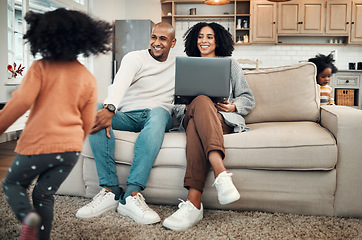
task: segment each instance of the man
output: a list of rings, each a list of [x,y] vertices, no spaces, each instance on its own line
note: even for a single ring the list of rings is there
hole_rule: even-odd
[[[157,156],[163,141],[165,131],[169,130],[173,124],[170,114],[173,106],[174,82],[174,72],[175,58],[168,55],[170,50],[174,47],[176,42],[174,29],[170,24],[162,22],[155,25],[150,38],[150,49],[132,52],[124,56],[120,68],[115,77],[114,82],[108,89],[108,95],[103,104],[99,104],[96,119],[89,140],[96,164],[99,181],[102,190],[93,198],[92,202],[78,210],[75,217],[82,218],[89,218],[97,216],[109,210],[115,210],[122,215],[129,216],[138,223],[149,224],[159,222],[160,218],[157,213],[148,207],[140,191],[145,189],[152,166]],[[127,181],[127,188],[124,192],[119,186],[114,157],[115,140],[112,129],[125,131],[140,132],[135,144],[133,161]]]

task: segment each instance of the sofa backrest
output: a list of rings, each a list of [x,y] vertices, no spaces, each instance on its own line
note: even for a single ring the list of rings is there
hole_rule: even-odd
[[[320,102],[319,93],[315,79],[316,73],[316,68],[314,64],[308,62],[294,65],[256,70],[245,70],[244,73],[247,81],[254,95],[256,104],[254,109],[245,117],[246,123],[270,122],[283,121],[318,121],[320,116]]]

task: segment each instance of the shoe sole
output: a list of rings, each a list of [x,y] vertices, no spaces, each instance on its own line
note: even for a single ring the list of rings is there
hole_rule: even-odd
[[[145,225],[154,224],[159,222],[162,220],[159,218],[154,220],[150,220],[150,221],[140,219],[136,216],[134,216],[131,212],[126,209],[122,209],[118,207],[117,210],[118,213],[124,216],[127,216],[131,218],[136,222],[142,224],[147,224]]]
[[[162,223],[163,227],[164,227],[171,230],[178,231],[185,230],[198,224],[198,223],[203,217],[202,215],[195,223],[189,226],[183,227],[168,225],[166,221],[166,224],[165,221]]]
[[[226,205],[236,201],[240,199],[240,194],[237,192],[235,193],[230,196],[227,196],[229,197],[222,199],[224,200],[219,200],[219,203],[222,205]]]
[[[78,214],[77,212],[76,216],[77,218],[86,219],[87,219],[99,216],[104,213],[111,210],[116,211],[118,204],[117,202],[117,205],[109,207],[103,210],[102,211],[92,215],[83,215],[83,216]]]

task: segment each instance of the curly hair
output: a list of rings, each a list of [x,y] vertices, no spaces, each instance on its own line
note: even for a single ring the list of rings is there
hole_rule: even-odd
[[[183,37],[184,39],[185,48],[184,52],[189,56],[200,57],[200,52],[197,46],[197,41],[199,33],[202,28],[207,26],[211,28],[214,32],[215,36],[215,44],[216,42],[215,55],[218,56],[231,56],[234,49],[234,43],[231,35],[224,27],[219,24],[213,22],[211,23],[201,22],[196,24],[187,30]]]
[[[317,68],[317,75],[322,72],[327,68],[331,68],[332,72],[332,73],[336,73],[338,70],[336,66],[335,67],[334,62],[332,54],[330,54],[326,56],[322,54],[319,54],[315,56],[317,57],[311,58],[307,61],[315,64]]]
[[[43,14],[31,12],[31,11],[26,14],[25,19],[29,25],[29,29],[23,37],[25,39],[30,43],[30,51],[34,57],[39,52],[44,59],[70,61],[75,60],[80,53],[87,57],[92,54],[106,53],[112,49],[111,44],[113,33],[113,26],[107,22],[93,19],[86,14],[78,11],[68,10],[60,8],[53,11],[50,11]]]

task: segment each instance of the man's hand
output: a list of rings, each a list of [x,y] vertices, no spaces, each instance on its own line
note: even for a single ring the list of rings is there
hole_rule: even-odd
[[[221,103],[216,103],[214,104],[217,109],[217,110],[227,112],[234,112],[236,110],[236,106],[233,104],[231,104],[227,99],[225,102]]]
[[[91,131],[91,134],[99,131],[105,128],[106,130],[106,135],[109,139],[110,137],[110,133],[111,129],[112,119],[114,115],[115,114],[106,109],[101,109],[97,111],[95,122]]]

